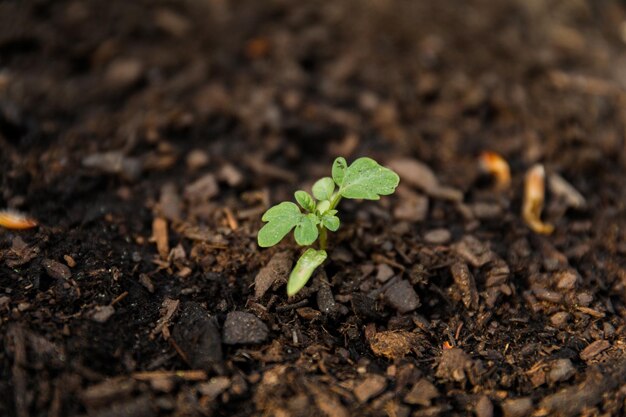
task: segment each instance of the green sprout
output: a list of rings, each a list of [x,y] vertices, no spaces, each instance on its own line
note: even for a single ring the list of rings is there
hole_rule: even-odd
[[[262,217],[262,222],[267,222],[258,233],[258,243],[260,247],[270,247],[276,245],[293,229],[296,243],[301,246],[310,246],[319,238],[319,249],[309,248],[300,257],[290,275],[287,285],[287,296],[293,296],[304,287],[316,268],[327,259],[327,230],[334,232],[338,230],[340,223],[336,208],[342,198],[354,199],[379,200],[381,195],[391,195],[399,184],[399,177],[394,171],[380,165],[372,159],[365,157],[357,159],[349,167],[344,157],[337,157],[332,166],[332,177],[325,177],[317,181],[312,188],[313,196],[301,190],[295,192],[295,199],[305,212],[292,202],[283,202],[268,209]]]

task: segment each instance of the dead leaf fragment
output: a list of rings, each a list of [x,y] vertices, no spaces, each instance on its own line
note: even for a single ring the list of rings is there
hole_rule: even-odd
[[[293,263],[290,252],[286,251],[275,254],[266,266],[260,270],[255,279],[255,298],[260,299],[275,283],[282,282],[286,283]]]
[[[385,357],[392,360],[400,359],[410,353],[414,347],[416,347],[419,341],[419,337],[414,333],[406,331],[382,331],[372,335],[368,340],[371,348],[375,355]]]
[[[506,189],[510,186],[511,180],[510,168],[508,162],[500,155],[494,152],[488,151],[484,151],[479,158],[480,169],[489,174],[494,176],[496,189],[501,191]]]
[[[152,230],[152,238],[156,244],[159,255],[162,260],[167,260],[169,253],[169,244],[167,222],[164,218],[157,217],[153,219]]]
[[[534,232],[542,234],[551,234],[554,230],[554,226],[548,223],[544,223],[541,219],[541,213],[543,209],[545,198],[545,168],[540,164],[536,164],[528,170],[525,176],[524,194],[524,198],[522,210],[522,217],[527,224]]]

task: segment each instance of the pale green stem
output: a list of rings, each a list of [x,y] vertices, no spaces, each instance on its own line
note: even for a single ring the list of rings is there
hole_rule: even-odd
[[[319,244],[321,250],[326,250],[327,246],[327,231],[324,226],[320,224],[319,226]],[[329,210],[333,210],[337,206],[341,199],[341,190],[339,190],[334,196],[331,201],[331,206],[330,204]]]
[[[322,250],[326,250],[327,246],[327,232],[326,228],[322,225],[320,223],[319,228],[319,241],[320,249]]]

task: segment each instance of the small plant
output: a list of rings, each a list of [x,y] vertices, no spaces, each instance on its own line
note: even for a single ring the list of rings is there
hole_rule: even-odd
[[[306,213],[302,213],[299,206],[291,202],[283,202],[268,209],[262,217],[262,222],[267,222],[258,233],[258,244],[262,247],[270,247],[276,245],[294,228],[294,238],[298,245],[309,246],[319,239],[319,249],[309,248],[300,257],[290,275],[287,286],[288,297],[294,295],[304,287],[316,268],[327,259],[327,230],[334,232],[340,227],[340,220],[337,216],[336,208],[342,198],[355,199],[379,200],[381,195],[391,195],[399,184],[399,176],[393,171],[380,165],[372,159],[365,157],[357,159],[349,167],[344,157],[337,157],[332,166],[332,177],[321,178],[312,187],[313,196],[303,190],[295,191],[295,199]]]

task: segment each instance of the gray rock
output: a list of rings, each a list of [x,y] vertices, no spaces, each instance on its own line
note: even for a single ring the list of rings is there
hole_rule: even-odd
[[[402,313],[407,313],[416,309],[420,304],[419,297],[408,280],[401,280],[387,289],[385,292],[385,298],[388,304],[399,312]]]
[[[227,315],[223,331],[223,339],[225,344],[252,344],[261,343],[267,339],[269,331],[266,325],[258,318],[252,314],[235,310]]]
[[[221,369],[222,357],[222,350],[220,334],[215,321],[203,307],[199,303],[193,302],[186,302],[180,307],[177,322],[174,327],[172,333],[173,338],[187,357],[193,369]]]

